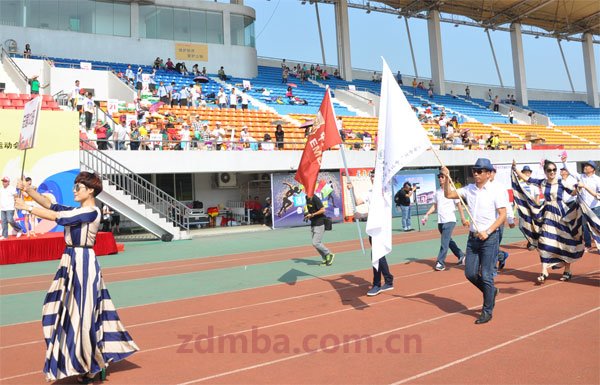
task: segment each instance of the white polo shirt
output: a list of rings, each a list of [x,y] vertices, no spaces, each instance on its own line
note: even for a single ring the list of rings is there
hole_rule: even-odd
[[[450,199],[446,198],[442,189],[438,189],[434,196],[434,202],[437,207],[436,207],[438,215],[438,223],[441,224],[452,222],[456,222],[456,217],[455,213],[456,209],[456,206],[459,201],[456,199]]]
[[[17,193],[16,187],[9,185],[5,189],[0,181],[0,211],[11,211],[15,209],[14,204],[14,197]]]
[[[479,229],[479,231],[485,231],[490,228],[497,218],[497,209],[502,208],[506,208],[506,202],[498,192],[498,190],[493,184],[488,182],[480,189],[474,184],[469,184],[468,186],[458,189],[457,192],[463,199],[469,208],[472,216],[470,231],[475,232]]]
[[[499,183],[496,183],[496,181],[491,181],[487,183],[492,183],[493,187],[497,189],[497,193],[499,194],[499,198],[504,201],[504,207],[508,208],[507,209],[507,220],[509,224],[513,224],[514,222],[515,216],[510,204],[508,190],[503,186]]]
[[[574,168],[572,164],[567,164],[563,163],[563,166],[566,167],[570,174],[577,179],[597,193],[600,193],[600,177],[594,174],[588,177],[584,174],[578,174],[576,168]],[[600,207],[600,201],[586,190],[582,189],[580,193],[583,200],[590,208]]]

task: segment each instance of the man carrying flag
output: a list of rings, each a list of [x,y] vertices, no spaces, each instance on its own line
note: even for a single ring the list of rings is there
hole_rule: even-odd
[[[320,199],[315,196],[315,189],[322,158],[323,151],[327,150],[334,146],[342,143],[341,138],[337,129],[336,121],[331,101],[329,88],[327,88],[325,95],[312,127],[310,129],[308,134],[307,141],[295,178],[300,183],[304,186],[307,202],[307,209],[308,213],[305,217],[306,220],[311,220],[311,225],[312,243],[323,259],[323,264],[329,266],[333,263],[334,256],[322,243],[322,239],[325,229],[324,221],[325,215],[325,210]]]
[[[387,64],[384,59],[383,64],[380,109],[378,128],[378,143],[374,182],[370,200],[369,215],[367,222],[367,232],[372,238],[372,263],[375,270],[379,271],[379,260],[392,251],[392,228],[391,224],[392,212],[392,179],[397,172],[418,156],[431,147],[431,142],[401,90]]]

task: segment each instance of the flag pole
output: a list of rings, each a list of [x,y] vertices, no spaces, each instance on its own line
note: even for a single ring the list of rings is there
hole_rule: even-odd
[[[358,236],[359,234],[359,240],[361,248],[363,255],[366,255],[361,228],[359,221],[354,215],[354,220],[357,226]],[[340,145],[340,150],[344,167],[346,177],[347,177],[349,181],[349,173],[346,160],[343,141]],[[354,188],[350,190],[351,199],[351,203],[352,209],[355,214],[356,211],[356,200],[354,192]],[[335,110],[330,96],[329,100],[331,105],[331,109],[335,116]],[[328,85],[326,87],[326,91],[329,92],[331,91]],[[336,116],[333,117],[337,120]],[[341,187],[343,191],[343,186],[341,186]],[[339,135],[339,129],[338,132]]]
[[[363,252],[363,255],[366,255],[361,228],[358,218],[354,214],[354,220],[357,226],[357,229],[362,252]],[[349,181],[350,176],[348,171],[343,142],[340,146],[340,149],[345,170],[345,174]],[[354,188],[350,189],[351,203],[353,213],[356,213],[356,200],[354,192]],[[342,188],[343,190],[343,185]]]
[[[457,194],[460,202],[466,210],[477,232],[481,232],[480,231],[476,223],[473,219],[473,216],[470,211],[468,206],[465,203],[460,194]],[[436,149],[432,146],[431,149],[442,167],[446,167],[445,166],[438,153]],[[454,190],[457,191],[457,189],[450,175],[448,174],[447,176]]]

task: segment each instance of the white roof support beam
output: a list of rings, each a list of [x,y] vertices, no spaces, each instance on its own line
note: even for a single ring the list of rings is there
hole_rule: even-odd
[[[521,23],[513,23],[511,26],[511,30],[510,34],[511,38],[512,55],[515,84],[515,97],[520,104],[524,106],[528,106],[528,99],[526,81],[526,76],[521,28]]]
[[[428,24],[429,47],[430,51],[431,74],[434,85],[434,92],[438,94],[445,95],[445,80],[443,60],[443,55],[441,35],[440,12],[435,9],[429,11]]]
[[[351,61],[351,57],[349,28],[348,7],[348,0],[338,0],[334,5],[336,28],[337,52],[338,64],[340,75],[345,81],[352,81],[353,77]]]
[[[587,89],[587,101],[589,105],[595,108],[600,108],[600,98],[598,92],[598,81],[596,73],[596,66],[594,54],[593,37],[591,33],[585,33],[583,36],[583,40],[582,44],[583,52],[585,76]]]

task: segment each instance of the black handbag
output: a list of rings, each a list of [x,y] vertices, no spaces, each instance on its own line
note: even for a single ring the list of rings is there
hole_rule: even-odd
[[[325,231],[331,231],[332,229],[332,223],[333,223],[331,218],[329,217],[325,217],[324,221],[324,225]]]

